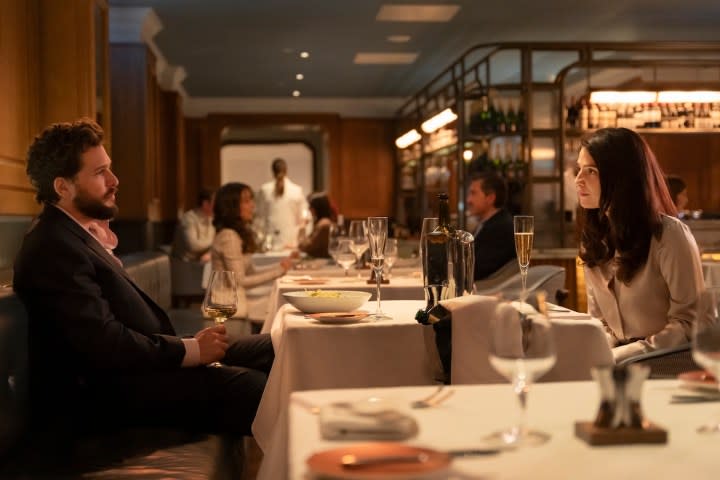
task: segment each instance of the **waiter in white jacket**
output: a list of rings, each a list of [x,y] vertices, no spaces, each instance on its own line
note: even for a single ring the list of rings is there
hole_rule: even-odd
[[[258,194],[258,215],[265,220],[266,233],[274,235],[273,244],[278,247],[293,248],[297,246],[299,229],[304,228],[308,222],[308,205],[302,188],[287,177],[287,163],[281,158],[276,158],[271,166],[274,179],[262,185]]]

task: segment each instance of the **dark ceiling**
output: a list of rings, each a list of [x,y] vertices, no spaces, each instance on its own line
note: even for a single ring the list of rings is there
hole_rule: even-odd
[[[190,97],[290,97],[293,90],[300,90],[303,97],[409,97],[474,44],[510,41],[720,41],[720,0],[434,0],[390,0],[386,2],[379,0],[110,0],[111,7],[148,6],[153,8],[164,26],[154,40],[170,64],[184,67],[187,73],[183,86]],[[458,12],[449,23],[378,22],[376,16],[382,4],[448,4],[461,6]],[[356,52],[418,52],[417,60],[409,65],[357,65],[352,62]],[[391,43],[386,38],[391,35],[410,35],[408,43]],[[299,58],[299,51],[310,52],[309,59]],[[304,80],[295,80],[296,73],[304,74]]]

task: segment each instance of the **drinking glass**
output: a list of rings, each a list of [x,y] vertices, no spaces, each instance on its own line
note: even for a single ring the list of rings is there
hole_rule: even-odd
[[[389,238],[385,246],[384,257],[384,267],[388,278],[390,277],[392,268],[397,260],[398,256],[398,243],[397,239]]]
[[[215,325],[221,325],[225,323],[226,319],[233,316],[236,312],[238,299],[235,279],[233,271],[215,270],[212,272],[202,305],[202,308],[206,316],[214,319]],[[221,362],[213,362],[209,366],[221,366]]]
[[[425,264],[424,245],[427,234],[433,232],[439,225],[439,221],[438,217],[427,217],[423,219],[420,241],[419,248],[419,253],[421,261],[423,280],[423,285],[426,285],[425,278],[425,274],[427,267]]]
[[[381,309],[381,285],[385,251],[387,241],[388,229],[388,221],[387,217],[368,217],[368,223],[367,234],[371,256],[371,262],[375,274],[377,285],[376,289],[377,297],[377,308],[373,318],[377,320],[383,318],[387,318],[383,313]]]
[[[556,354],[551,324],[547,317],[541,314],[527,315],[523,313],[499,309],[497,315],[491,320],[490,329],[489,359],[491,364],[497,371],[511,382],[518,399],[520,407],[520,416],[516,425],[490,435],[486,440],[503,445],[539,445],[549,440],[550,435],[544,432],[529,429],[526,424],[526,412],[528,396],[531,384],[551,369],[556,359]]]
[[[534,231],[534,216],[514,216],[514,231],[515,247],[521,276],[522,288],[520,301],[524,302],[527,296],[527,277],[533,243]]]
[[[712,286],[706,288],[702,293],[697,303],[697,311],[695,321],[693,325],[692,348],[692,353],[694,361],[712,374],[716,379],[720,379],[720,286]],[[720,433],[720,417],[717,419],[698,428],[698,433]],[[717,386],[720,390],[720,380]]]
[[[337,251],[339,246],[339,242],[342,238],[340,228],[334,224],[330,226],[328,233],[328,253],[333,260],[337,263]]]
[[[353,243],[353,252],[354,250],[358,262],[357,267],[359,269],[363,267],[361,259],[363,254],[368,248],[367,226],[365,221],[357,220],[352,220],[349,226],[348,237]]]
[[[347,277],[350,266],[356,262],[356,258],[353,247],[353,241],[344,237],[339,240],[335,258],[336,260],[342,267],[344,270],[346,278]]]

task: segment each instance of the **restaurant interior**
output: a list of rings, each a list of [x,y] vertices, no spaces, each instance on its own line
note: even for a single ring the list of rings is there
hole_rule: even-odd
[[[118,213],[110,225],[120,241],[115,250],[135,284],[167,312],[179,337],[212,325],[207,309],[211,263],[176,259],[170,250],[182,214],[195,206],[199,192],[234,182],[247,183],[255,192],[272,179],[271,163],[279,156],[288,162],[288,176],[308,194],[326,191],[346,231],[353,221],[364,221],[365,251],[343,268],[328,259],[303,255],[267,288],[267,313],[259,318],[229,318],[225,324],[230,336],[270,333],[276,357],[249,438],[139,431],[114,432],[82,449],[65,474],[31,473],[30,462],[0,473],[1,478],[201,478],[225,479],[388,478],[632,478],[646,474],[651,463],[659,477],[715,478],[717,466],[713,460],[720,434],[698,433],[697,427],[718,416],[718,382],[700,367],[720,375],[720,332],[703,363],[693,340],[628,361],[615,360],[603,325],[589,309],[584,264],[580,261],[576,169],[582,140],[597,129],[618,126],[637,131],[654,153],[664,173],[683,178],[689,200],[678,216],[698,247],[704,285],[720,306],[720,215],[720,4],[715,0],[511,1],[490,3],[469,0],[0,0],[0,411],[0,466],[25,430],[28,364],[27,316],[13,292],[13,263],[32,220],[42,211],[26,173],[28,146],[47,125],[88,117],[105,130],[104,144],[119,182]],[[508,211],[534,219],[529,267],[513,259],[502,274],[480,282],[463,269],[478,223],[466,198],[474,169],[496,172],[509,188]],[[429,261],[424,218],[443,216],[444,207],[455,232],[445,256],[443,295],[428,288]],[[292,251],[259,231],[254,267],[271,268]],[[397,241],[392,262],[372,267],[377,228]],[[529,292],[539,292],[530,314],[522,309]],[[323,298],[322,291],[343,290],[345,298]]]

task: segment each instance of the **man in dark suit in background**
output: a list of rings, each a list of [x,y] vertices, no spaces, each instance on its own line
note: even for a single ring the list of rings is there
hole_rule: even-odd
[[[44,208],[25,238],[15,263],[14,287],[29,314],[29,337],[31,416],[34,426],[47,430],[69,426],[73,428],[106,424],[175,426],[201,430],[249,434],[274,356],[269,335],[251,335],[229,346],[224,326],[216,326],[199,331],[193,338],[178,338],[165,312],[130,279],[111,250],[118,241],[107,225],[117,212],[116,197],[119,182],[111,169],[111,161],[102,144],[103,130],[90,119],[53,125],[44,130],[35,140],[28,152],[27,172]],[[214,361],[223,361],[224,367],[207,367]]]
[[[504,179],[492,172],[480,172],[472,174],[466,201],[469,212],[476,217],[480,223],[474,233],[475,259],[475,281],[485,279],[516,257],[514,242],[514,232],[513,219],[509,212],[503,208],[505,204],[507,195],[507,189]]]

